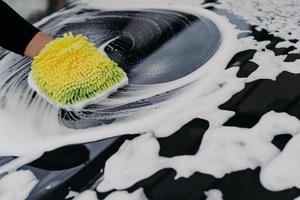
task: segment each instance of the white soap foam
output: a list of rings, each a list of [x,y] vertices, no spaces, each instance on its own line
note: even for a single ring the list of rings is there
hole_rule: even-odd
[[[291,140],[286,146],[281,154],[277,158],[273,160],[264,167],[261,172],[260,178],[263,185],[270,190],[275,191],[279,191],[287,189],[294,187],[300,188],[300,174],[299,170],[300,166],[299,154],[300,150],[300,135],[295,135]]]
[[[223,200],[223,195],[221,191],[217,189],[212,189],[206,192],[205,191],[206,198],[207,196],[206,200]]]
[[[38,182],[38,181],[34,175],[28,170],[20,170],[6,175],[0,179],[0,200],[25,200],[28,196],[30,192]]]
[[[238,51],[237,46],[232,44],[238,44],[236,38],[237,32],[226,19],[207,10],[195,8],[161,7],[190,12],[196,15],[204,16],[213,20],[220,29],[222,36],[222,43],[215,57],[211,58],[207,63],[193,73],[181,79],[164,84],[158,84],[151,87],[145,87],[139,98],[150,96],[179,87],[193,81],[198,80],[186,89],[177,97],[159,105],[155,111],[149,111],[143,116],[128,119],[112,124],[99,127],[82,130],[74,130],[65,128],[58,122],[57,118],[58,110],[54,107],[50,105],[41,98],[37,98],[31,103],[30,107],[27,106],[30,99],[24,98],[20,100],[20,93],[26,96],[32,95],[33,91],[28,88],[16,88],[5,97],[10,100],[7,101],[4,109],[0,110],[0,134],[2,139],[0,142],[0,151],[2,155],[8,155],[23,156],[30,155],[34,152],[42,152],[56,148],[68,144],[80,143],[102,139],[118,135],[141,133],[149,131],[153,131],[154,127],[158,129],[162,122],[177,113],[179,123],[177,129],[185,122],[201,114],[194,112],[194,101],[198,101],[199,97],[203,101],[200,110],[207,110],[216,109],[217,105],[226,101],[235,93],[243,88],[243,80],[237,80],[231,81],[235,76],[236,70],[229,70],[224,74],[225,63],[228,63],[232,56]],[[0,69],[3,73],[8,70],[4,67],[11,64],[13,56],[7,55],[0,63]],[[226,82],[232,86],[224,86],[228,90],[222,90],[222,98],[212,99],[211,94],[217,94],[220,88],[220,83]],[[168,127],[163,128],[169,133],[157,133],[157,135],[167,135],[172,134],[174,128],[171,125],[168,132]],[[226,119],[234,113],[226,111],[220,111],[220,113],[225,113]],[[135,100],[130,98],[119,99],[125,103]],[[1,79],[1,85],[5,85],[5,79]],[[227,119],[217,120],[219,124]],[[208,101],[213,101],[209,106]],[[6,90],[2,90],[2,95]],[[131,9],[140,9],[134,7]],[[209,113],[207,111],[202,114]]]
[[[250,82],[261,79],[267,79],[276,80],[277,76],[284,71],[297,74],[300,73],[299,64],[300,66],[300,59],[293,62],[284,62],[288,55],[283,55],[275,56],[274,52],[266,48],[267,45],[270,44],[270,41],[265,41],[259,42],[255,40],[253,36],[248,36],[250,37],[245,37],[240,39],[241,42],[244,49],[253,49],[257,50],[253,58],[250,60],[260,66],[252,73],[250,75],[246,80],[246,82]],[[295,44],[288,41],[284,41],[277,44],[276,46],[277,48],[290,46],[292,44],[296,49],[289,53],[297,53],[298,50],[300,50],[300,43],[298,42]]]
[[[289,53],[294,53],[294,54],[298,53],[299,55],[300,51],[300,41],[296,42],[298,43],[293,43],[293,47],[297,48],[292,51]]]
[[[74,200],[98,200],[96,192],[91,190],[87,190],[83,192],[74,198]]]
[[[35,14],[45,13],[47,11],[49,4],[50,3],[46,0],[27,0],[25,4],[24,4],[23,0],[3,0],[9,5],[13,8],[23,17],[27,19],[31,17]],[[34,6],[34,7],[32,6],[33,4]]]
[[[147,200],[147,198],[144,194],[143,189],[140,189],[136,190],[136,191],[132,193],[128,193],[127,191],[119,191],[113,192],[104,199],[105,200]]]
[[[201,69],[190,75],[177,81],[166,84],[158,84],[151,88],[146,88],[139,98],[150,96],[160,92],[167,91],[185,84],[191,81],[200,79],[182,93],[179,99],[174,98],[167,103],[160,105],[158,110],[153,111],[139,117],[113,124],[85,130],[72,130],[62,127],[57,118],[58,110],[40,98],[36,98],[29,107],[27,106],[30,99],[23,98],[21,99],[19,94],[30,97],[33,92],[28,88],[17,88],[5,97],[10,100],[5,102],[5,109],[0,109],[0,134],[2,139],[0,142],[0,149],[1,155],[6,156],[10,155],[19,156],[26,158],[65,145],[92,141],[123,134],[129,134],[142,133],[148,131],[153,131],[154,127],[161,131],[156,133],[156,135],[166,136],[171,134],[186,122],[193,118],[200,116],[201,113],[196,113],[192,102],[202,97],[203,105],[198,109],[203,110],[202,114],[214,113],[215,117],[210,114],[206,117],[216,118],[215,123],[216,126],[227,120],[233,113],[228,111],[210,112],[216,110],[218,105],[226,101],[235,93],[243,88],[243,81],[238,80],[228,84],[233,86],[226,90],[222,91],[223,97],[215,99],[210,93],[217,95],[220,83],[228,82],[235,76],[236,70],[228,70],[228,75],[224,76],[223,72],[225,65],[238,50],[235,45],[230,44],[236,43],[236,37],[237,33],[227,20],[207,10],[187,8],[176,8],[181,11],[189,11],[195,14],[207,17],[214,21],[219,28],[222,34],[222,44],[216,54],[217,58],[210,59]],[[8,55],[0,62],[1,68],[1,74],[7,72],[6,66],[15,61],[12,55]],[[177,126],[173,128],[172,123],[167,126],[167,123],[161,124],[166,119],[177,114]],[[12,163],[9,164],[1,168],[2,171],[9,171],[9,167]],[[124,98],[124,103],[135,100],[136,99]],[[5,79],[1,79],[1,85],[5,85]],[[211,102],[210,106],[203,106],[209,101]],[[2,90],[0,94],[4,95],[6,90]],[[6,85],[4,89],[10,89]],[[196,94],[194,88],[198,88]],[[15,170],[16,165],[12,165]],[[222,115],[226,117],[221,119]],[[235,82],[239,84],[232,84]],[[201,84],[203,88],[199,87]]]
[[[203,0],[153,0],[149,1],[143,0],[112,0],[108,1],[100,0],[83,0],[82,2],[88,3],[91,7],[100,7],[102,8],[106,6],[111,7],[122,7],[130,5],[138,5],[143,7],[146,6],[160,6],[171,5],[182,6],[180,5],[187,6],[201,6],[201,4],[205,1]]]
[[[274,52],[269,50],[264,50],[266,51],[259,52],[255,54],[253,59],[251,60],[259,65],[258,69],[251,74],[247,79],[247,82],[249,82],[260,79],[267,79],[276,80],[276,77],[281,73],[285,71],[293,73],[300,73],[300,67],[299,69],[300,61],[300,60],[296,60],[295,62],[284,62],[287,56],[286,55],[276,56],[275,56]]]
[[[231,172],[249,168],[253,169],[259,166],[263,167],[261,175],[262,183],[269,189],[276,190],[299,185],[297,176],[291,179],[287,178],[294,175],[298,164],[290,154],[297,154],[297,149],[293,145],[282,153],[270,142],[276,134],[289,133],[296,135],[299,130],[299,120],[286,114],[271,112],[264,116],[258,124],[251,129],[221,126],[235,113],[218,109],[218,106],[225,102],[233,95],[242,90],[247,82],[263,78],[275,79],[281,72],[285,70],[299,74],[296,64],[282,65],[284,57],[272,58],[272,62],[267,64],[264,56],[269,57],[274,56],[268,51],[264,52],[260,51],[252,60],[265,67],[254,73],[247,79],[236,77],[237,69],[233,68],[225,71],[226,65],[233,55],[240,50],[252,47],[259,50],[265,47],[267,42],[261,43],[256,42],[250,37],[236,41],[238,32],[225,19],[210,12],[196,8],[186,8],[179,6],[183,8],[171,7],[177,10],[186,11],[209,18],[219,27],[222,35],[222,43],[220,48],[212,59],[207,62],[201,69],[181,80],[148,88],[138,97],[154,95],[153,91],[161,92],[177,87],[193,80],[197,80],[187,88],[178,96],[158,106],[155,112],[149,112],[143,116],[114,124],[85,130],[71,130],[61,127],[56,118],[58,110],[41,100],[35,100],[30,108],[26,108],[26,99],[20,102],[18,94],[33,92],[28,90],[15,90],[4,110],[0,110],[0,136],[4,139],[0,141],[0,152],[4,155],[28,156],[35,152],[41,153],[68,144],[87,142],[123,134],[150,132],[122,145],[121,149],[106,163],[104,174],[104,181],[98,186],[98,190],[120,189],[125,188],[165,167],[169,167],[177,170],[177,177],[187,177],[198,171],[220,177]],[[202,118],[209,121],[210,127],[203,139],[202,145],[195,156],[178,156],[171,158],[166,158],[158,156],[159,146],[155,137],[166,137],[194,118]],[[276,20],[280,25],[269,26],[267,18],[261,23],[253,19],[254,1],[235,1],[231,8],[228,0],[222,0],[221,8],[227,8],[251,23],[262,27],[286,39],[299,35],[293,18],[279,32],[275,31],[285,20],[279,16]],[[145,1],[138,2],[133,0],[125,1],[98,1],[89,2],[89,6],[103,8],[120,7],[117,9],[122,9],[121,3],[134,3],[144,8]],[[264,7],[275,5],[282,9],[287,1],[272,0],[273,4],[262,2],[264,12],[271,16],[270,12]],[[288,173],[283,173],[282,165],[277,159],[293,164]],[[0,70],[6,71],[5,66],[11,62],[9,55],[4,60],[0,61]],[[289,6],[287,10],[292,14],[299,9],[295,6]],[[129,102],[135,100],[128,97],[118,101]],[[175,1],[159,1],[159,4],[171,4]],[[281,64],[271,69],[268,64]],[[270,177],[274,171],[279,172],[278,176]],[[155,8],[170,8],[162,6],[151,6]],[[45,111],[44,116],[36,114]],[[149,166],[142,166],[146,160]],[[298,137],[293,137],[290,143],[291,143]],[[287,33],[288,28],[292,33],[291,35]],[[147,150],[142,154],[141,149]],[[137,166],[145,167],[145,169],[138,168]],[[282,176],[284,181],[280,183]]]
[[[69,192],[65,198],[65,199],[77,197],[79,194],[78,192],[73,191],[69,191]]]
[[[276,46],[276,48],[288,48],[294,46],[294,43],[293,43],[289,41],[282,41],[284,42],[279,42]]]
[[[281,166],[273,164],[273,170],[267,170],[272,167],[263,167],[262,182],[265,187],[271,190],[280,190],[289,188],[298,185],[296,181],[300,180],[297,176],[290,180],[289,177],[293,176],[299,164],[295,161],[295,157],[290,158],[284,155],[293,154],[297,154],[295,149],[290,150],[294,153],[280,154],[280,151],[270,142],[276,134],[282,134],[287,132],[295,134],[299,131],[299,123],[297,119],[287,115],[272,112],[263,117],[261,121],[268,119],[275,123],[262,123],[256,126],[263,128],[261,130],[254,128],[250,130],[258,138],[248,138],[246,143],[242,129],[221,127],[221,132],[216,131],[215,137],[203,141],[199,151],[196,156],[185,156],[171,159],[158,156],[159,146],[154,137],[141,136],[134,141],[125,143],[120,149],[106,164],[104,176],[104,181],[98,186],[98,190],[106,191],[113,188],[122,189],[126,188],[138,181],[148,177],[158,170],[171,167],[177,171],[177,177],[183,176],[187,177],[198,171],[220,177],[231,172],[249,168],[253,169],[259,166],[268,166],[269,162],[272,163],[282,156],[286,159],[294,164],[291,170],[286,170]],[[285,56],[279,56],[275,57],[274,53],[265,49],[266,45],[270,43],[269,41],[259,42],[255,41],[252,36],[240,40],[246,50],[252,48],[259,50],[252,60],[261,66],[244,81],[249,82],[260,79],[270,79],[275,80],[278,75],[284,71],[295,73],[299,73],[299,61],[292,63],[284,63]],[[181,116],[179,120],[175,115],[165,126],[159,126],[160,130],[154,130],[154,134],[159,137],[168,136],[181,127],[181,125],[175,126],[172,120],[178,120],[182,123],[190,121]],[[228,112],[220,115],[218,110],[210,119],[209,112],[202,116],[210,122],[210,129],[220,126],[222,121],[226,120],[232,114]],[[226,144],[228,151],[223,152],[223,148],[218,149],[215,144],[219,140],[221,148]],[[278,170],[282,173],[278,177],[272,178],[272,174]],[[230,132],[233,136],[224,138],[219,135]],[[290,35],[284,29],[279,36],[284,37]],[[290,46],[288,42],[279,44],[277,48]],[[147,148],[147,152],[151,151],[151,153],[141,155],[143,147]],[[237,86],[237,92],[244,82],[238,82],[233,85]],[[190,162],[196,159],[197,155],[201,155],[201,160],[194,162]],[[197,163],[201,163],[198,169],[191,169],[191,166],[197,166]],[[199,118],[204,110],[196,110]],[[124,160],[130,160],[130,164],[124,166]],[[281,184],[279,180],[284,176],[286,180]],[[122,169],[123,174],[115,173]],[[126,180],[122,178],[124,174],[127,174]],[[146,169],[141,171],[140,165]],[[205,135],[212,134],[209,130]],[[290,118],[294,123],[289,124]],[[244,10],[244,13],[253,14]],[[185,166],[180,165],[179,163],[185,163]],[[244,162],[238,162],[240,158]],[[297,46],[298,42],[292,46]],[[186,163],[191,163],[191,165],[186,165]],[[269,174],[263,172],[270,171]],[[295,31],[292,27],[291,31]],[[129,159],[128,153],[131,155]],[[233,81],[233,76],[230,80]],[[262,134],[267,129],[266,133]],[[127,177],[130,173],[130,178]],[[193,111],[187,110],[191,113]],[[284,175],[282,171],[285,171]],[[243,4],[244,7],[248,8]]]
[[[265,29],[274,35],[286,39],[298,39],[300,34],[300,25],[299,16],[300,0],[241,0],[237,1],[231,0],[219,0],[219,5],[215,6],[219,8],[225,9],[247,21],[249,24],[258,26],[258,30]]]
[[[284,113],[269,112],[251,129],[232,127],[224,127],[209,129],[204,136],[199,151],[193,156],[187,155],[168,158],[159,156],[160,147],[156,138],[150,133],[142,135],[130,141],[126,141],[120,148],[118,152],[108,159],[105,166],[104,180],[99,185],[97,189],[100,191],[108,191],[114,189],[125,189],[131,186],[138,181],[146,178],[158,171],[165,168],[173,168],[177,173],[176,178],[183,177],[188,177],[197,172],[214,175],[215,177],[220,178],[229,173],[246,169],[254,169],[258,167],[264,168],[273,160],[281,159],[277,157],[280,153],[279,149],[271,143],[274,136],[287,133],[295,134],[300,131],[300,121],[296,118]],[[289,173],[293,174],[293,172],[287,171]],[[268,185],[264,185],[269,189]]]
[[[21,167],[35,160],[41,156],[43,154],[32,154],[31,156],[19,157],[16,158],[9,162],[5,164],[1,165],[0,172],[0,174],[7,172],[11,172],[15,171]]]
[[[116,37],[115,37],[107,41],[101,45],[98,49],[98,51],[99,51],[108,57],[108,56],[105,51],[105,48],[112,42],[118,39],[120,37],[118,36]]]

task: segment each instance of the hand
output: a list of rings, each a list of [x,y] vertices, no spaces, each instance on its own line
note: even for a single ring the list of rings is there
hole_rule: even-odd
[[[39,53],[45,46],[47,44],[54,39],[48,35],[47,34],[42,32],[38,32],[32,39],[30,42],[27,46],[25,50],[24,55],[28,57],[33,58],[39,54]]]

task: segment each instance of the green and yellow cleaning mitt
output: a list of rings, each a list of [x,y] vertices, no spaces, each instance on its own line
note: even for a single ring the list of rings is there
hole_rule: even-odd
[[[93,44],[89,42],[87,37],[80,35],[73,36],[72,33],[68,33],[48,43],[35,58],[32,64],[32,70],[28,78],[28,82],[30,86],[51,103],[63,108],[70,109],[79,109],[92,102],[103,99],[128,83],[128,79],[126,73],[113,61],[104,54],[98,51],[98,49]]]

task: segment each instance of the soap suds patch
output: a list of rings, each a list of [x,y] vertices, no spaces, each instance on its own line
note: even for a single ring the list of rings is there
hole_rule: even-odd
[[[25,200],[28,196],[31,191],[35,186],[38,182],[38,181],[31,171],[27,170],[18,170],[20,171],[13,172],[6,175],[0,179],[0,200]]]
[[[78,195],[73,199],[75,200],[98,200],[96,192],[91,190],[87,190],[83,192]]]
[[[206,198],[206,200],[223,200],[223,195],[221,191],[217,189],[212,189],[210,190],[205,192]]]
[[[240,17],[248,22],[249,24],[257,26],[257,30],[265,29],[274,35],[286,39],[297,39],[300,34],[300,28],[299,15],[300,1],[296,0],[241,0],[237,1],[229,0],[219,0],[219,5],[215,6],[219,8],[224,9]]]
[[[108,191],[114,189],[125,189],[131,186],[135,183],[148,177],[160,170],[166,168],[172,168],[177,172],[176,179],[182,177],[188,177],[197,172],[214,175],[215,177],[220,178],[229,173],[246,169],[255,169],[260,166],[263,171],[268,169],[270,164],[283,157],[287,159],[285,163],[289,163],[293,164],[293,157],[286,157],[276,146],[271,143],[275,136],[288,132],[296,136],[300,129],[300,121],[296,118],[283,113],[270,112],[263,116],[257,125],[250,129],[233,127],[222,127],[208,130],[205,134],[200,148],[195,156],[175,156],[171,158],[162,157],[158,155],[159,145],[156,138],[150,133],[142,135],[130,141],[126,141],[114,155],[108,159],[105,166],[104,173],[104,179],[99,185],[97,189],[102,192]],[[273,179],[270,174],[267,178],[268,184],[263,185],[269,189],[276,187],[282,182]],[[293,149],[288,153],[297,155],[297,149]],[[282,170],[281,166],[276,165],[274,170]],[[288,173],[291,177],[294,171],[289,171]],[[296,140],[297,137],[293,137],[291,141]],[[288,183],[295,184],[293,181]],[[296,168],[298,166],[292,165]]]
[[[143,189],[139,189],[135,191],[136,192],[129,193],[126,191],[117,191],[113,192],[104,199],[105,200],[147,200],[147,198],[144,194]]]
[[[286,114],[271,112],[265,115],[257,125],[250,129],[246,129],[234,127],[223,127],[222,124],[235,114],[233,112],[219,110],[218,106],[227,101],[230,97],[243,89],[245,83],[264,78],[276,80],[277,76],[284,71],[299,73],[298,63],[283,64],[285,56],[276,57],[271,51],[262,51],[269,42],[256,42],[253,38],[249,37],[236,41],[231,39],[237,35],[227,21],[208,13],[208,16],[215,18],[218,25],[223,31],[225,46],[215,58],[210,60],[208,64],[213,66],[201,76],[199,81],[190,86],[184,93],[188,98],[182,96],[168,102],[171,106],[162,105],[155,111],[160,114],[151,113],[142,120],[136,120],[131,123],[127,121],[116,126],[109,126],[104,128],[81,131],[72,131],[61,129],[55,119],[57,113],[55,109],[44,105],[48,111],[53,112],[47,123],[56,128],[43,134],[39,134],[44,127],[37,123],[31,128],[32,122],[43,121],[42,119],[37,119],[30,114],[40,111],[42,102],[33,102],[38,106],[30,108],[30,112],[25,109],[21,111],[14,109],[14,105],[20,105],[18,101],[7,102],[12,106],[12,110],[5,110],[0,112],[1,129],[0,133],[5,140],[1,142],[0,148],[3,155],[29,155],[33,152],[44,152],[68,144],[87,142],[122,134],[134,133],[151,132],[136,138],[132,141],[124,143],[118,152],[108,160],[104,174],[104,182],[98,186],[98,190],[108,190],[114,188],[125,188],[142,179],[146,178],[160,169],[170,167],[177,170],[177,177],[188,177],[195,172],[199,171],[221,177],[228,173],[249,168],[254,169],[263,165],[261,176],[263,185],[270,190],[280,190],[294,186],[299,186],[298,177],[293,175],[300,166],[292,154],[297,155],[298,149],[296,145],[298,140],[299,124],[298,120]],[[299,9],[297,0],[289,1],[295,5],[287,4],[284,0],[259,1],[243,0],[232,3],[228,0],[221,0],[220,8],[226,8],[254,25],[258,25],[259,29],[264,28],[274,34],[285,39],[299,37],[299,29],[295,22],[295,14]],[[203,143],[195,156],[178,156],[166,158],[158,156],[159,147],[156,137],[166,137],[171,135],[183,125],[196,117],[209,120],[210,126],[203,139]],[[252,61],[261,66],[247,78],[236,78],[237,69],[233,68],[226,70],[224,65],[239,50],[253,48],[258,50]],[[294,135],[282,152],[271,143],[275,135],[289,132]],[[10,130],[16,122],[15,116],[21,116],[20,113],[27,114],[16,121],[24,125],[14,130]],[[228,49],[233,43],[239,46],[242,42],[245,46],[240,49],[236,48]],[[101,0],[89,6],[99,7],[103,6]],[[21,89],[13,92],[26,94],[31,92]],[[288,163],[289,172],[283,172],[286,166],[280,162]],[[136,164],[145,167],[144,172],[140,169],[136,170]],[[141,164],[147,157],[149,163],[145,166]],[[287,43],[279,43],[277,47],[290,45]],[[1,62],[1,68],[5,66],[9,61]],[[141,149],[146,149],[147,153],[142,156]],[[293,44],[299,51],[299,42]],[[137,123],[145,126],[135,127]],[[279,174],[273,177],[273,172],[277,172]],[[180,163],[192,163],[184,166]],[[275,12],[276,18],[271,19]],[[137,1],[126,1],[133,3]],[[98,133],[103,131],[103,135]],[[289,17],[290,21],[285,20]],[[21,130],[22,134],[17,133]],[[257,16],[261,18],[253,18]]]

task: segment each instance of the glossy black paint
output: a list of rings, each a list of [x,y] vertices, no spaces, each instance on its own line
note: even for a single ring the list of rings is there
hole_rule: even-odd
[[[209,20],[205,18],[200,18],[190,14],[166,10],[160,10],[150,9],[142,11],[127,10],[123,11],[102,11],[89,9],[85,9],[76,13],[72,18],[73,20],[62,27],[56,34],[58,36],[66,32],[72,31],[75,34],[83,33],[87,35],[91,41],[95,42],[97,47],[101,46],[105,41],[113,39],[104,49],[108,56],[117,62],[127,73],[129,80],[129,85],[113,94],[110,98],[122,98],[122,96],[134,96],[136,91],[143,90],[143,86],[151,87],[154,84],[164,83],[176,80],[186,76],[202,66],[206,61],[212,57],[218,48],[220,43],[220,33],[216,26]],[[112,123],[118,120],[123,119],[129,116],[137,115],[147,111],[147,106],[156,104],[166,100],[177,94],[181,88],[177,88],[167,93],[162,93],[151,97],[126,104],[118,104],[107,108],[100,104],[90,105],[85,110],[77,112],[71,112],[64,110],[60,111],[61,122],[69,128],[77,129],[81,129],[99,126]]]
[[[88,144],[71,147],[67,147],[48,153],[38,160],[27,166],[23,169],[31,169],[37,176],[40,182],[28,199],[33,200],[41,199],[58,200],[63,199],[70,189],[75,190],[79,192],[91,187],[101,175],[100,169],[104,166],[106,160],[115,152],[125,139],[130,139],[133,137],[125,136],[123,137],[110,139]],[[217,179],[209,175],[197,173],[188,178],[181,178],[174,181],[175,171],[170,169],[161,170],[150,177],[137,183],[127,190],[134,191],[140,187],[144,188],[146,196],[151,200],[164,200],[168,199],[177,200],[202,200],[206,199],[204,192],[210,189],[219,189],[223,192],[224,200],[292,200],[300,195],[300,191],[294,188],[279,192],[273,192],[265,190],[259,180],[259,169],[253,170],[245,170],[229,174],[221,179]],[[286,72],[281,74],[276,81],[268,80],[260,80],[247,84],[245,88],[220,107],[222,109],[236,111],[235,115],[224,124],[227,126],[234,126],[250,128],[254,126],[264,113],[273,110],[280,112],[286,112],[300,119],[300,91],[299,93],[300,76]],[[199,119],[191,121],[171,136],[163,139],[159,139],[159,143],[161,147],[160,155],[169,157],[186,154],[191,155],[195,154],[201,143],[202,138],[209,125],[207,121]],[[275,44],[282,40],[271,35],[264,30],[258,32],[250,25],[223,10],[216,10],[209,6],[209,9],[226,16],[241,29],[248,29],[253,31],[249,34],[254,36],[258,41],[269,40],[273,43],[266,48],[273,50],[277,55],[288,54],[288,59],[285,61],[292,62],[300,57],[298,54],[289,54],[290,48],[275,49]],[[250,61],[255,53],[254,49],[249,51],[241,52],[236,55],[229,64],[228,68],[239,65],[238,77],[247,77],[259,66]],[[290,139],[289,132],[284,135],[275,137],[272,142],[280,149],[283,149],[285,145]],[[73,156],[65,157],[73,149],[79,152],[79,157],[75,159]],[[45,189],[47,185],[54,182],[59,181],[57,185],[48,190]],[[99,199],[103,199],[108,193],[98,193]],[[6,162],[11,158],[3,158],[2,163]],[[125,38],[123,43],[130,44]],[[59,20],[59,18],[51,21]]]

